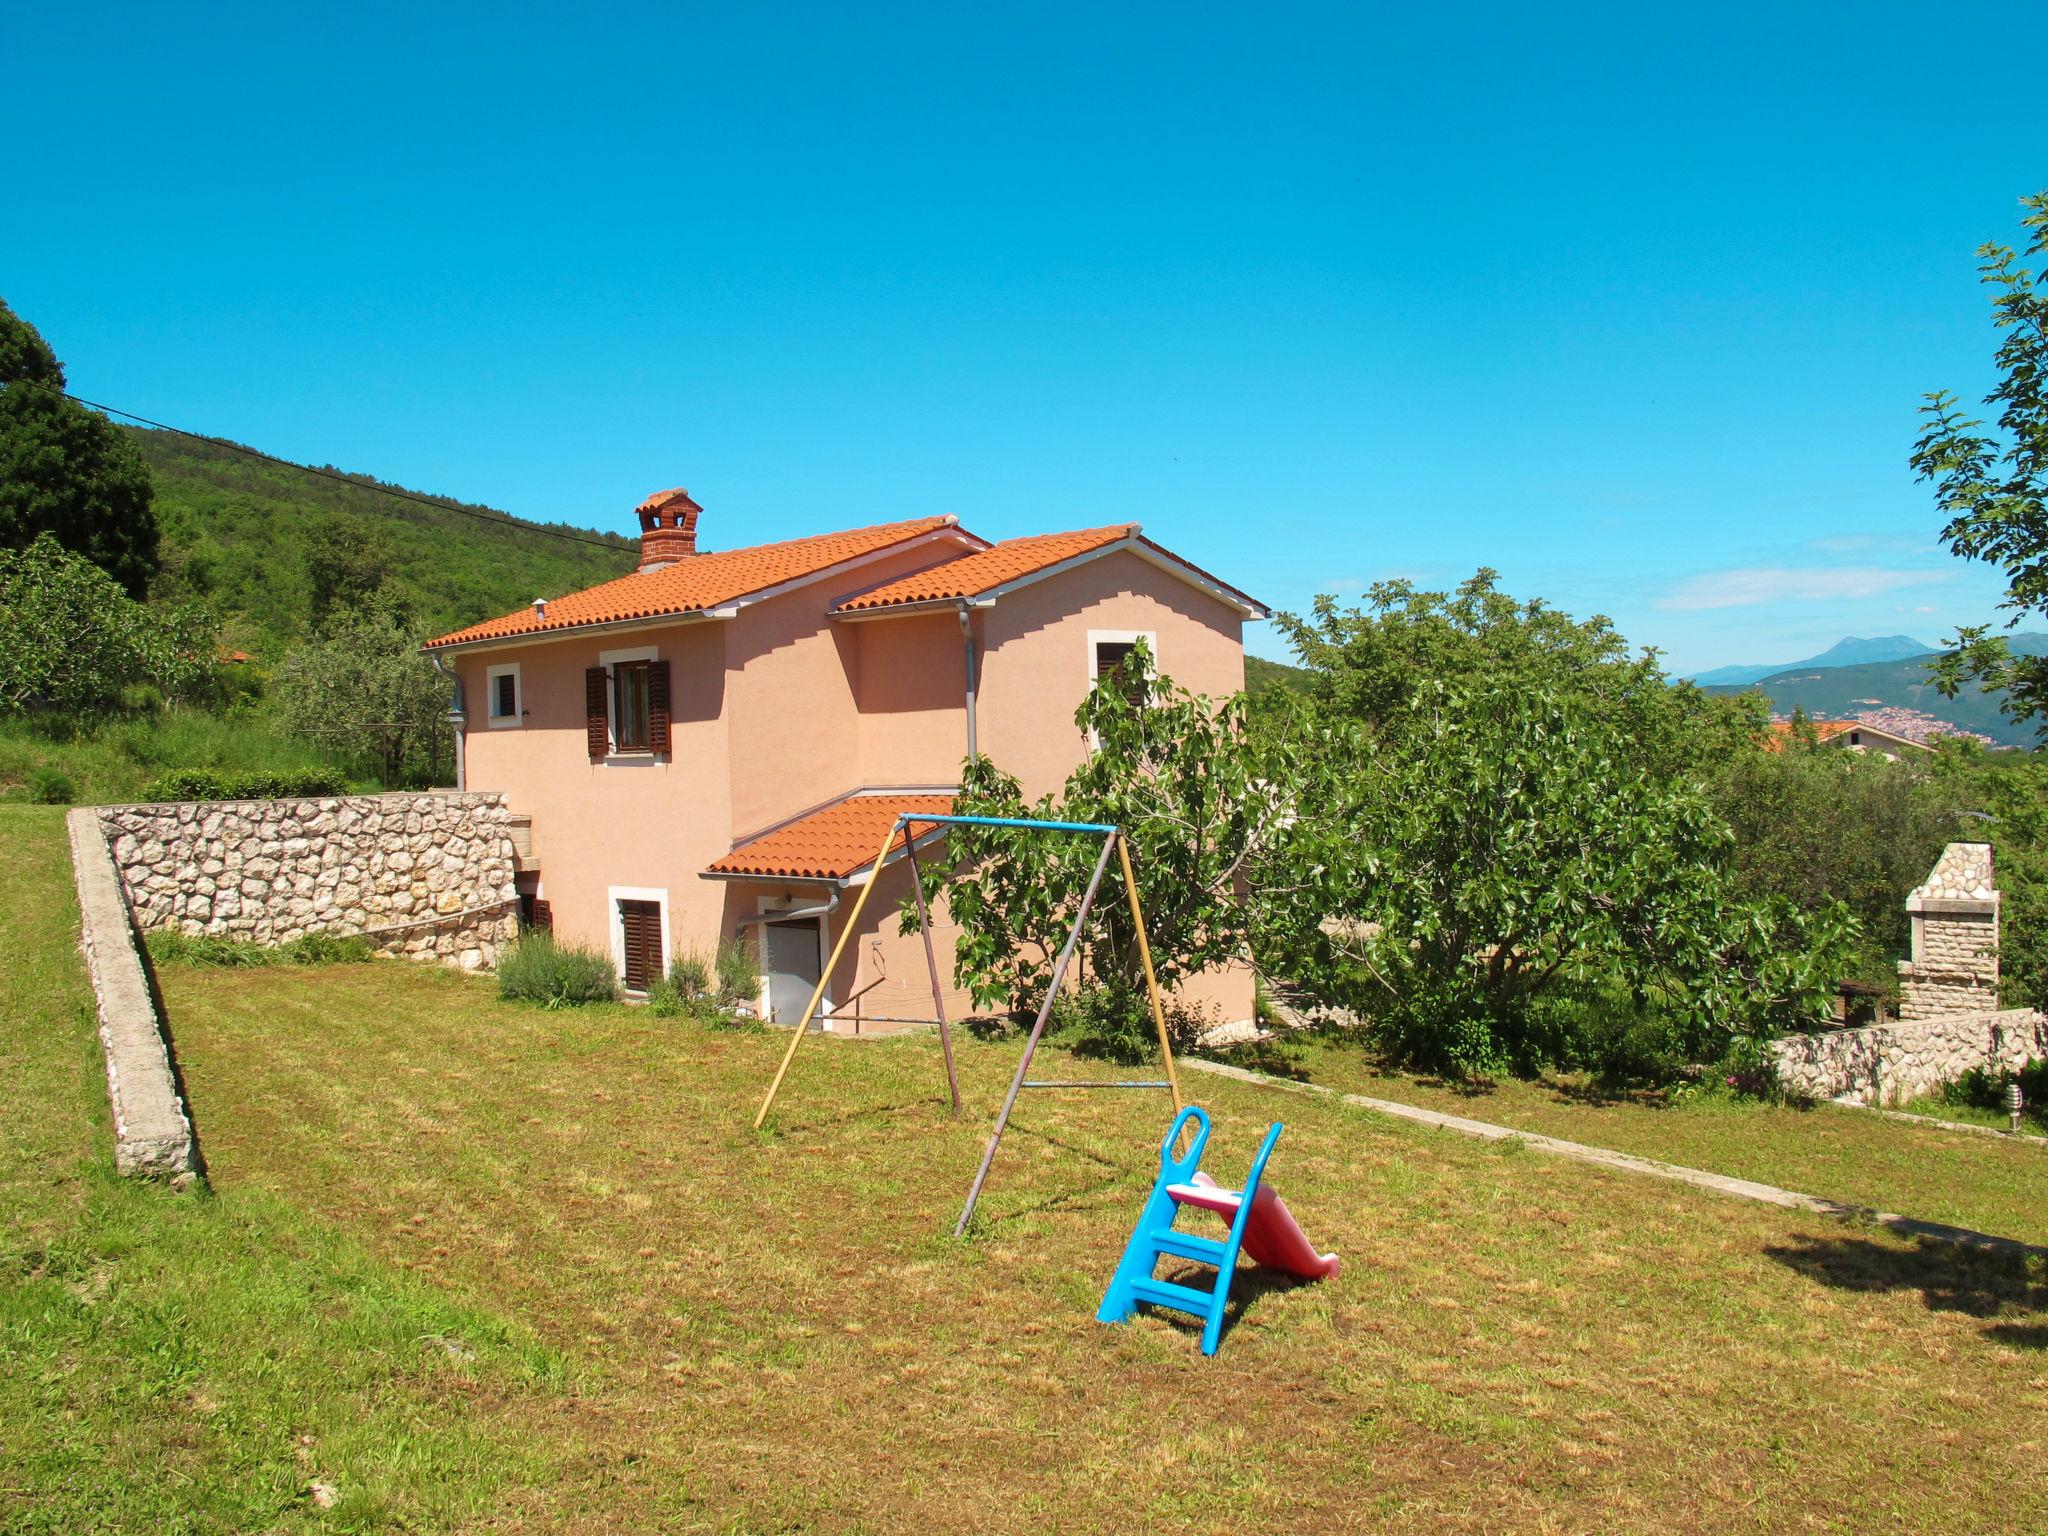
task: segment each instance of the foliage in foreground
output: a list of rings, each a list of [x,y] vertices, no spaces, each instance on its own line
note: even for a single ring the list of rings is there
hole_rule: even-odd
[[[18,550],[45,536],[106,573],[131,599],[143,598],[159,562],[159,528],[153,509],[150,474],[127,436],[104,416],[66,397],[63,367],[38,331],[0,300],[0,549]]]
[[[1993,327],[2003,334],[1993,358],[2001,379],[1983,403],[1999,410],[1995,436],[1981,431],[1985,423],[1963,416],[1953,395],[1944,389],[1926,396],[1926,425],[1909,461],[1919,478],[1934,483],[1938,508],[1949,518],[1941,539],[1960,558],[1997,565],[2007,578],[2006,607],[2015,625],[2027,615],[2048,613],[2048,276],[2017,265],[2022,255],[1997,242],[1986,242],[1978,251],[1981,280],[1995,290]],[[2015,655],[1987,626],[1959,627],[1954,649],[1936,665],[1937,684],[1950,696],[1972,681],[1986,692],[2006,688],[2005,713],[2018,720],[2038,719],[2048,712],[2048,656]],[[2048,258],[2048,190],[2022,198],[2025,256]]]
[[[148,685],[168,704],[200,691],[212,673],[216,628],[209,615],[196,608],[138,604],[92,561],[62,548],[47,531],[22,549],[0,548],[0,713],[76,715],[105,709],[119,702],[126,687]]]
[[[1573,1054],[1539,999],[1568,985],[1622,993],[1640,1010],[1656,1002],[1676,1033],[1672,1049],[1692,1061],[1742,1057],[1778,1031],[1819,1021],[1848,960],[1855,922],[1838,904],[1808,914],[1779,899],[1739,900],[1728,875],[1734,840],[1700,787],[1640,763],[1620,721],[1544,684],[1450,687],[1425,687],[1400,728],[1334,738],[1348,744],[1306,765],[1278,859],[1295,883],[1268,887],[1265,932],[1310,995],[1364,1015],[1383,1049],[1402,1062],[1458,1071],[1528,1070]]]
[[[549,931],[528,928],[502,957],[497,968],[498,989],[503,998],[555,1009],[616,1000],[619,980],[611,959],[594,951],[558,943]]]

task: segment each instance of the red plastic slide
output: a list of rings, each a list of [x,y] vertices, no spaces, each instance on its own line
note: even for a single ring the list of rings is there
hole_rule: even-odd
[[[1242,1239],[1242,1249],[1257,1263],[1305,1278],[1325,1278],[1337,1274],[1340,1260],[1336,1253],[1318,1254],[1275,1190],[1268,1184],[1259,1185]],[[1168,1185],[1168,1192],[1177,1204],[1194,1206],[1220,1214],[1227,1220],[1235,1217],[1241,1202],[1240,1192],[1221,1188],[1207,1173],[1197,1170],[1191,1183]]]

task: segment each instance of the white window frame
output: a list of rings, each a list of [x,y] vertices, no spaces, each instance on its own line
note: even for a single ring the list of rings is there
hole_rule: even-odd
[[[1084,695],[1091,693],[1099,680],[1098,661],[1098,650],[1101,643],[1128,644],[1142,641],[1146,644],[1156,676],[1162,669],[1157,630],[1097,629],[1091,628],[1087,632],[1086,660],[1087,674],[1087,686]],[[1090,752],[1099,749],[1099,740],[1092,729],[1089,734]]]
[[[659,649],[656,645],[601,651],[598,659],[606,674],[606,716],[607,750],[606,763],[621,766],[647,764],[657,761],[657,754],[649,750],[635,749],[621,752],[617,747],[614,726],[616,699],[614,669],[618,663],[659,660]]]
[[[834,1006],[829,972],[831,913],[814,912],[808,916],[816,921],[820,972],[825,981],[817,1016],[822,1031],[831,1032]],[[771,984],[767,939],[768,920],[760,920],[750,925],[756,930],[756,956],[761,974],[756,1016],[765,1022],[772,1017]],[[756,916],[764,919],[781,912],[794,912],[818,903],[801,898],[772,897],[757,897]]]
[[[669,892],[666,888],[653,888],[609,886],[607,890],[608,918],[611,954],[623,990],[625,970],[623,922],[619,906],[621,900],[651,901],[657,903],[660,909],[661,949],[660,975],[665,978],[673,962],[673,937],[670,925]]]
[[[521,727],[524,719],[523,684],[520,663],[506,663],[487,666],[486,671],[486,710],[487,724],[491,728]],[[498,700],[498,680],[509,675],[513,680],[513,714],[501,717],[495,711]]]

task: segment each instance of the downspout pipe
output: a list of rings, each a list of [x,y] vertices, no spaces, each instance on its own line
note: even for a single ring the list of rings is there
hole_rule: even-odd
[[[458,792],[466,791],[466,764],[465,741],[467,717],[463,684],[459,676],[448,669],[441,654],[437,651],[427,653],[436,673],[452,687],[448,717],[452,726],[456,788]]]
[[[958,611],[963,643],[965,671],[965,707],[967,756],[970,761],[978,761],[977,704],[978,683],[976,654],[969,605],[963,601]]]

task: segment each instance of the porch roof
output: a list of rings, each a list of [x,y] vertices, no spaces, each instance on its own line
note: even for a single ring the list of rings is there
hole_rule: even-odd
[[[731,852],[710,864],[703,873],[712,878],[756,878],[844,882],[870,868],[884,836],[900,814],[947,815],[952,811],[953,793],[949,790],[859,789],[739,842]],[[890,861],[901,856],[903,840],[900,834],[891,846]],[[926,830],[917,830],[918,840],[925,840]]]

